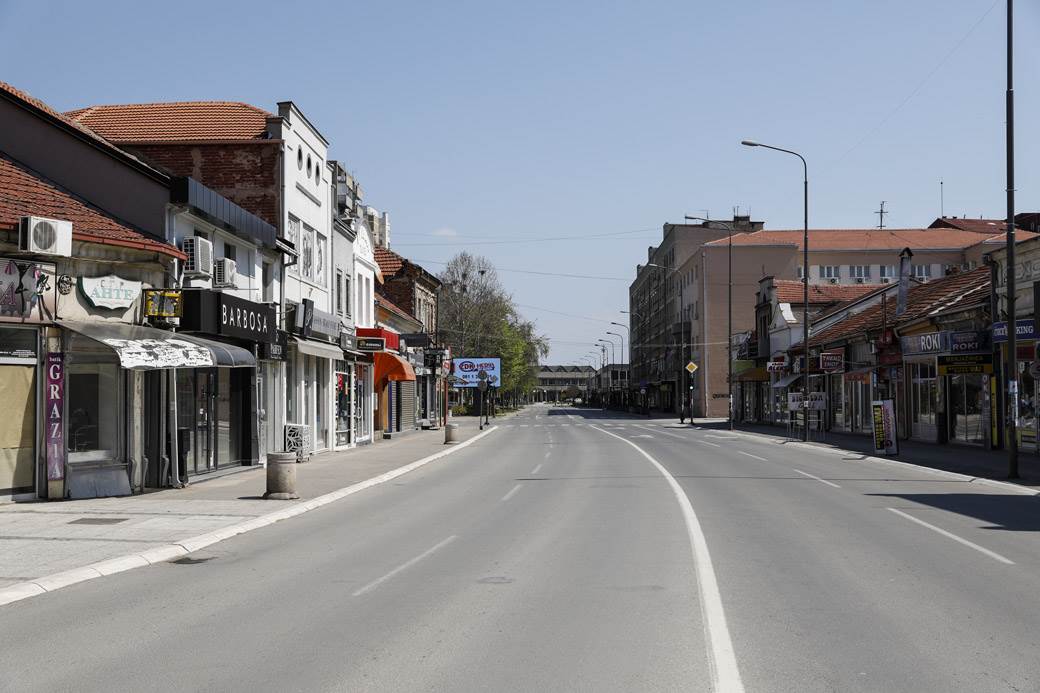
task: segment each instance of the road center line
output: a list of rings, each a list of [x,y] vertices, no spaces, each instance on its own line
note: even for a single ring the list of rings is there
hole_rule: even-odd
[[[746,456],[760,461],[767,462],[767,459],[753,454],[742,451],[738,451],[738,453]]]
[[[502,497],[501,502],[506,502],[514,495],[519,491],[523,484],[518,484],[512,488],[509,492]]]
[[[707,441],[701,440],[696,440],[695,442],[705,445],[707,445],[715,447],[721,447],[721,445]]]
[[[540,463],[532,470],[531,474],[534,475],[538,473],[542,467],[542,464]]]
[[[834,483],[798,469],[793,468],[793,472],[794,471],[808,478],[810,478],[835,488],[841,488],[838,484]]]
[[[918,524],[934,531],[946,537],[964,545],[1007,565],[1015,565],[1014,562],[999,554],[943,529],[912,516],[898,509],[889,507],[887,509],[896,514]]]
[[[590,426],[633,447],[664,476],[681,508],[694,560],[700,597],[700,602],[707,638],[713,683],[712,690],[718,693],[743,693],[744,689],[726,619],[721,596],[706,539],[696,514],[688,497],[674,477],[655,459],[632,441],[597,426]]]
[[[381,577],[369,583],[352,594],[355,597],[360,596],[374,589],[390,578],[414,565],[456,539],[458,535],[452,535],[432,547],[421,554],[395,568]]]

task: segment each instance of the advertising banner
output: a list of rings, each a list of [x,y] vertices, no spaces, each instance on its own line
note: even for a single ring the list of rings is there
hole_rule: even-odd
[[[55,318],[56,294],[55,265],[18,259],[0,258],[0,322],[40,323],[49,322]]]
[[[66,455],[64,411],[64,355],[60,353],[48,353],[46,358],[45,401],[45,436],[47,477],[50,482],[64,479]]]
[[[453,358],[452,369],[453,373],[456,377],[455,387],[478,387],[480,380],[479,373],[487,373],[486,381],[490,387],[498,387],[501,382],[501,367],[499,358]]]
[[[788,400],[788,412],[796,412],[802,409],[802,402],[803,400],[801,391],[789,391],[787,396]]]
[[[872,402],[872,418],[875,454],[898,455],[898,443],[896,435],[896,429],[894,409],[894,401],[889,399],[877,400]]]

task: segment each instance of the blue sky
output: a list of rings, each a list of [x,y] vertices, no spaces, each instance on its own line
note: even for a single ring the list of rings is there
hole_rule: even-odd
[[[98,103],[207,99],[240,100],[273,110],[276,100],[294,99],[332,143],[332,156],[348,163],[362,181],[369,203],[391,212],[394,249],[436,270],[459,248],[486,255],[501,268],[614,277],[625,281],[553,277],[502,271],[500,276],[516,300],[553,342],[552,363],[570,362],[594,342],[627,305],[627,284],[663,224],[708,209],[713,217],[727,217],[737,205],[773,229],[801,226],[800,164],[793,157],[738,146],[745,137],[799,150],[809,159],[812,227],[871,227],[880,201],[887,200],[889,227],[924,226],[939,214],[939,179],[945,180],[946,214],[1001,217],[1004,209],[1004,2],[941,0],[853,2],[524,2],[104,3],[0,2],[0,23],[7,28],[1,78],[63,110]],[[1019,210],[1040,208],[1035,162],[1040,154],[1038,70],[1040,7],[1020,1],[1016,8],[1017,189]],[[545,243],[530,239],[598,234],[602,237]]]

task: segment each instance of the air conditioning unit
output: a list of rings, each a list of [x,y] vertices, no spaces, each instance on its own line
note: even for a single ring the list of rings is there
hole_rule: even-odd
[[[72,229],[72,221],[29,216],[20,218],[19,229],[19,247],[21,251],[39,254],[66,257],[71,257]]]
[[[883,284],[890,284],[892,281],[892,279],[888,277],[882,277],[879,281]]]
[[[838,284],[839,280],[838,278],[829,278],[829,280],[828,280],[830,284]]]
[[[214,261],[213,274],[213,283],[214,287],[226,287],[233,288],[236,286],[237,272],[237,266],[235,261],[227,258],[222,258]]]
[[[856,281],[857,284],[861,284],[865,283],[865,278],[861,277],[858,277],[857,276]]]
[[[184,267],[184,274],[190,276],[211,277],[213,268],[212,251],[212,243],[207,239],[194,236],[183,238],[182,249],[187,257]]]

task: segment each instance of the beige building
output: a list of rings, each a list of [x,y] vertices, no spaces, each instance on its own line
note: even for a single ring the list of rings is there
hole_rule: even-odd
[[[699,367],[689,384],[693,411],[695,416],[727,417],[729,400],[728,367],[730,335],[754,331],[756,296],[761,278],[801,279],[803,230],[763,230],[750,233],[733,234],[732,328],[728,320],[728,265],[729,239],[725,236],[697,247],[689,256],[676,258],[679,277],[690,279],[683,292],[683,309],[689,320],[690,359]],[[1003,244],[1003,234],[946,228],[923,229],[882,229],[809,230],[809,280],[810,284],[864,285],[895,283],[901,250],[908,248],[913,252],[912,275],[922,282],[942,277],[951,272],[972,269],[982,264],[982,256]]]

